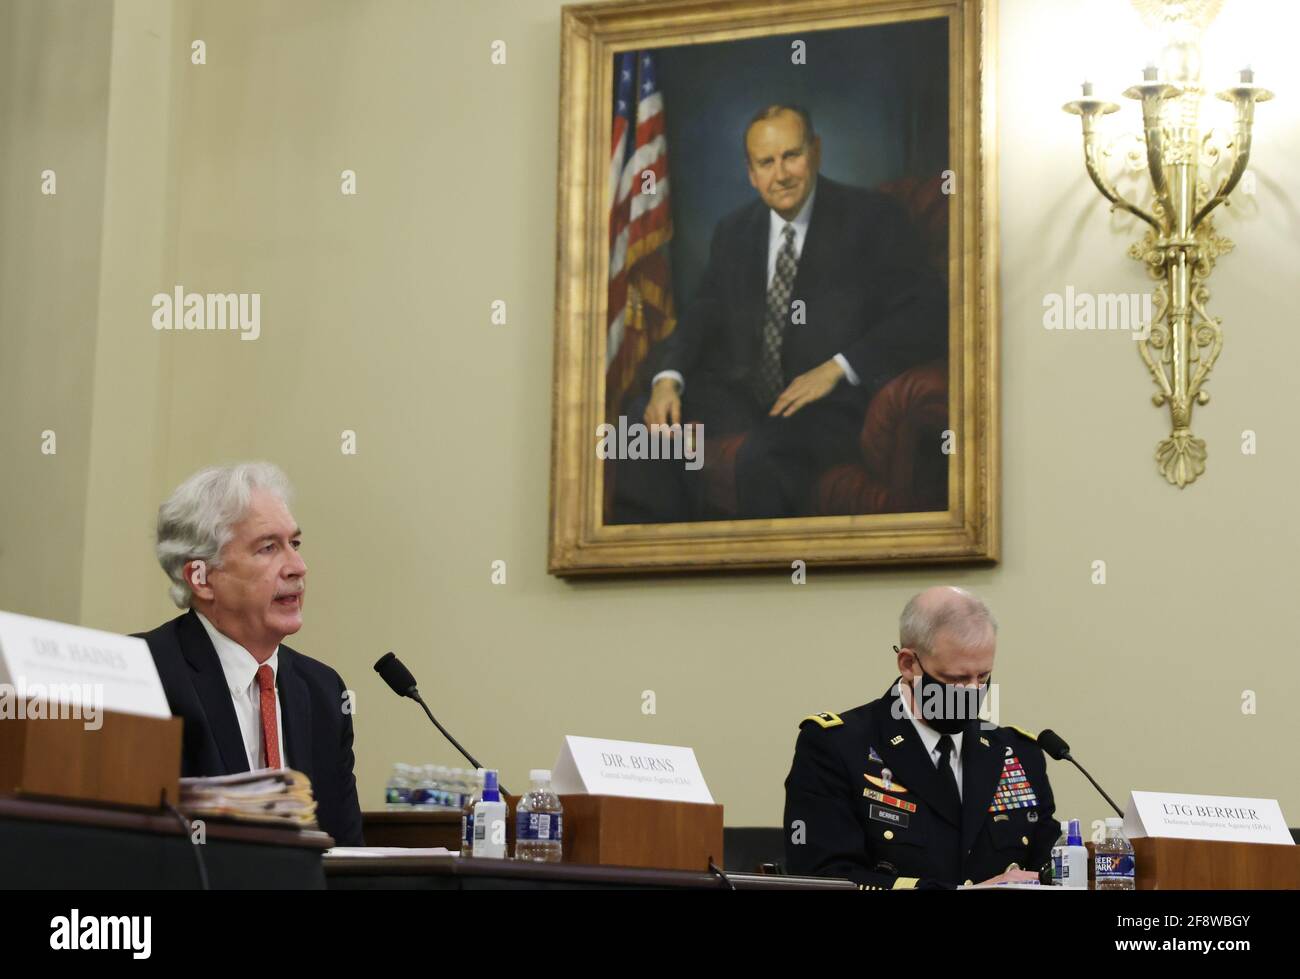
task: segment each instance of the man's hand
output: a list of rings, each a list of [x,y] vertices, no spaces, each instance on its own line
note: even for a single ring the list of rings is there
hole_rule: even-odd
[[[1005,883],[1039,882],[1039,874],[1035,872],[1017,869],[1008,871],[982,882],[981,885],[993,885]]]
[[[829,394],[844,376],[844,371],[835,360],[831,359],[816,368],[795,378],[785,390],[779,395],[770,412],[770,416],[790,417],[801,408]]]
[[[646,425],[681,424],[681,401],[676,380],[670,377],[663,377],[654,385],[651,397],[644,414],[643,419]]]

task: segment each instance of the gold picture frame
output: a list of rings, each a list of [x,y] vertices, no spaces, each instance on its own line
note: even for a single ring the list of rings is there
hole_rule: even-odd
[[[789,569],[796,560],[812,566],[856,566],[997,561],[1000,543],[998,216],[995,108],[995,0],[644,0],[563,7],[551,481],[548,571],[559,576],[750,569]],[[604,467],[595,449],[604,416],[610,197],[609,160],[614,57],[624,51],[897,23],[937,17],[947,20],[948,159],[954,186],[948,199],[948,443],[947,510],[670,523],[612,524],[605,521]]]

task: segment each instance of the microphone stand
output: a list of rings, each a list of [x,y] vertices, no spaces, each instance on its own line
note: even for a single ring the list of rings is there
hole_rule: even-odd
[[[412,699],[419,703],[430,720],[443,735],[471,764],[476,770],[485,767],[467,751],[436,718],[415,687],[411,687],[407,694]],[[499,792],[504,796],[509,794],[507,789],[498,781]]]
[[[1104,790],[1083,766],[1076,761],[1071,754],[1067,753],[1062,756],[1065,760],[1070,761],[1078,770],[1084,774],[1094,787],[1106,800],[1120,817],[1124,818],[1124,812]]]

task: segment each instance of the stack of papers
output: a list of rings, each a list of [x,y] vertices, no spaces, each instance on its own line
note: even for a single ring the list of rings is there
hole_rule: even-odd
[[[262,769],[228,776],[185,778],[180,779],[180,808],[190,816],[210,818],[222,818],[302,829],[316,828],[316,807],[309,778],[302,773],[289,769]]]
[[[363,846],[359,847],[334,847],[326,850],[324,856],[329,857],[399,858],[406,857],[447,857],[459,855],[455,852],[443,847],[370,847]]]

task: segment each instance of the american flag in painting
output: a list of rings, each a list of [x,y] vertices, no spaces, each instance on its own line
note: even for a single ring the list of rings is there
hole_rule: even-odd
[[[612,141],[609,175],[611,209],[609,233],[609,283],[607,337],[606,418],[613,419],[651,345],[671,333],[676,324],[667,247],[672,235],[667,152],[662,94],[657,84],[654,55],[647,50],[616,55]]]

